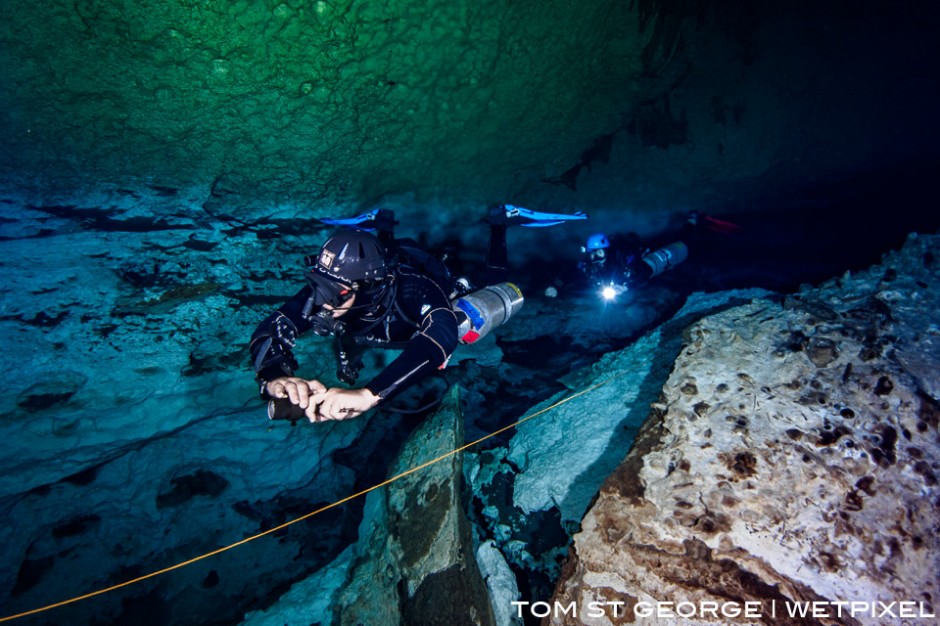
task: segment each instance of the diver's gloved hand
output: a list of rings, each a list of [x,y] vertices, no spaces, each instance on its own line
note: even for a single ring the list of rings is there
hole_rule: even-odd
[[[316,404],[311,404],[310,400],[311,396],[326,391],[326,387],[321,382],[314,380],[307,380],[296,377],[281,377],[268,382],[266,386],[267,393],[274,398],[289,398],[292,403],[306,410],[312,406],[316,409]]]
[[[306,411],[308,418],[312,423],[327,420],[342,420],[355,418],[377,405],[381,397],[375,395],[366,388],[358,389],[351,389],[332,388],[310,396],[310,405]]]

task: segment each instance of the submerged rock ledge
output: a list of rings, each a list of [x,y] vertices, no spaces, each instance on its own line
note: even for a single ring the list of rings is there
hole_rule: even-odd
[[[486,585],[472,547],[471,529],[461,502],[462,454],[453,452],[464,439],[463,416],[459,408],[458,389],[451,389],[439,410],[412,433],[397,456],[388,473],[393,488],[373,490],[368,494],[358,542],[348,548],[334,563],[291,588],[272,608],[248,614],[242,626],[277,626],[310,623],[355,626],[362,624],[409,624],[461,626],[491,626],[495,624]]]
[[[687,330],[687,342],[629,455],[603,486],[577,534],[546,620],[550,624],[808,623],[876,624],[889,617],[877,603],[892,603],[895,620],[903,606],[908,624],[934,623],[940,596],[940,540],[936,532],[940,508],[937,365],[940,361],[940,264],[940,236],[911,235],[902,251],[887,255],[880,266],[803,290],[781,302],[759,300],[703,318]],[[754,601],[758,617],[739,618],[703,611],[702,607]],[[790,616],[807,602],[820,602],[816,616]],[[682,602],[684,617],[669,612]],[[560,609],[575,604],[577,616]]]

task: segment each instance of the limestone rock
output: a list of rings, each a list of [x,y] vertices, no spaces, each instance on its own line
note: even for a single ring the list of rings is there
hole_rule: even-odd
[[[449,624],[487,626],[495,624],[486,589],[474,556],[470,528],[461,505],[461,456],[457,453],[432,464],[433,460],[458,448],[463,442],[462,416],[459,410],[456,387],[437,413],[422,424],[410,438],[388,472],[392,477],[416,468],[420,469],[369,495],[362,524],[357,556],[351,568],[350,580],[336,596],[333,623],[342,625],[371,624]]]
[[[513,503],[526,513],[557,507],[563,520],[576,521],[582,517],[604,479],[617,466],[646,413],[636,408],[655,400],[658,392],[648,381],[663,381],[681,347],[682,330],[688,321],[754,297],[767,296],[769,292],[755,289],[696,295],[676,314],[675,319],[649,333],[624,350],[606,355],[595,365],[570,376],[564,381],[569,389],[532,408],[531,415],[558,405],[538,418],[520,425],[510,443],[507,457],[520,471],[513,486]]]
[[[770,3],[726,9],[653,0],[636,3],[519,0],[401,2],[397,0],[197,4],[184,0],[114,5],[89,2],[6,0],[0,7],[0,56],[5,70],[0,92],[0,184],[9,181],[40,202],[104,184],[120,191],[197,194],[208,214],[249,218],[295,209],[309,212],[406,199],[429,205],[425,217],[445,206],[472,206],[522,196],[528,204],[589,206],[614,216],[623,206],[651,212],[662,206],[717,205],[836,176],[886,162],[900,165],[935,152],[937,96],[924,77],[924,59],[935,38],[930,2],[912,10],[839,3],[822,12],[801,4]]]
[[[518,586],[515,575],[504,557],[492,540],[481,542],[476,551],[476,558],[487,585],[494,613],[495,623],[499,626],[517,626],[522,623],[515,616],[512,610],[513,602],[518,601],[520,597]]]
[[[328,566],[307,578],[297,583],[272,606],[262,611],[254,611],[246,615],[240,626],[305,626],[322,616],[331,614],[331,601],[339,587],[345,582],[354,546],[350,546]]]
[[[690,327],[686,345],[627,458],[605,484],[585,519],[556,592],[553,614],[546,619],[552,624],[699,623],[741,622],[878,624],[904,610],[909,624],[933,624],[940,594],[937,469],[940,465],[937,425],[940,410],[934,390],[937,361],[934,351],[938,308],[919,304],[933,302],[940,287],[940,273],[930,260],[938,249],[938,236],[912,237],[902,252],[888,256],[882,266],[802,291],[782,305],[764,299],[705,318]],[[753,602],[759,618],[733,618],[706,609]],[[822,602],[816,617],[791,617],[808,602]],[[685,615],[654,613],[669,601]]]

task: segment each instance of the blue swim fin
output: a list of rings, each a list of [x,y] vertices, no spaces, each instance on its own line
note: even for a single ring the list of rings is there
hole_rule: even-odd
[[[322,223],[333,226],[355,226],[367,230],[379,229],[382,230],[391,228],[397,223],[394,219],[394,214],[392,211],[383,209],[376,209],[351,218],[319,218]]]
[[[587,215],[581,211],[573,214],[539,212],[516,206],[507,204],[491,209],[488,219],[488,223],[502,223],[508,225],[519,225],[527,227],[546,227],[556,225],[567,221],[587,219]]]
[[[320,218],[320,221],[325,224],[335,226],[355,226],[363,224],[365,222],[374,221],[378,213],[378,209],[350,218]]]

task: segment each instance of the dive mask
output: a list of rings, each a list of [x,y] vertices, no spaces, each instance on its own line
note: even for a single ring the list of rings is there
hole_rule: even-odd
[[[308,272],[308,283],[313,291],[312,298],[312,305],[319,307],[325,305],[329,305],[334,308],[338,307],[352,296],[356,290],[356,285],[351,286],[345,285],[321,274],[315,271]]]

